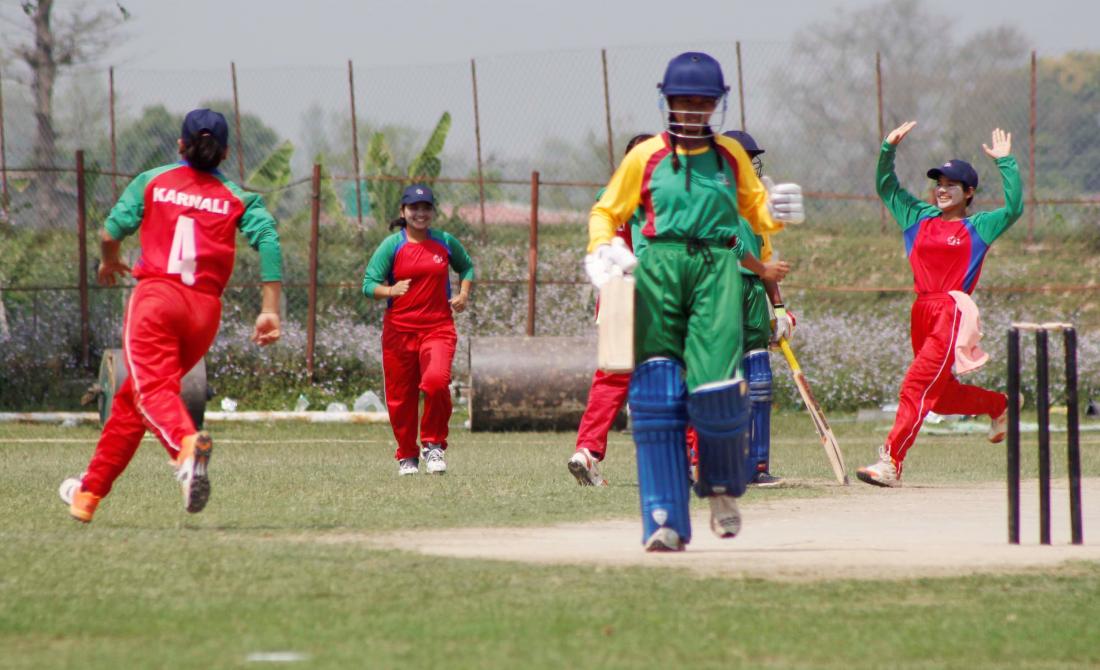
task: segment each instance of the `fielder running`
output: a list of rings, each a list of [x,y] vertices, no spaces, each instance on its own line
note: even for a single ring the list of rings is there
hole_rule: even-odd
[[[416,184],[405,188],[401,201],[401,216],[389,224],[396,231],[384,239],[370,258],[362,282],[362,294],[387,302],[382,331],[383,370],[387,408],[397,447],[395,453],[399,476],[418,474],[421,459],[428,474],[444,474],[447,469],[444,453],[447,448],[448,424],[452,411],[450,380],[457,339],[452,312],[462,312],[467,305],[474,275],[474,265],[462,244],[451,234],[430,228],[436,213],[434,195],[428,185]],[[449,271],[452,267],[460,275],[460,287],[458,295],[452,295]],[[420,393],[424,394],[423,412],[418,421]]]
[[[119,259],[121,239],[140,232],[141,257],[131,272],[138,281],[128,302],[123,335],[123,349],[129,376],[116,392],[110,414],[85,474],[63,481],[60,492],[75,519],[89,523],[97,507],[133,457],[147,429],[155,435],[171,456],[187,512],[197,513],[206,506],[211,491],[207,471],[212,445],[209,435],[198,432],[179,395],[182,376],[204,356],[218,332],[222,294],[231,275],[235,258],[235,234],[239,229],[260,256],[262,307],[251,339],[262,346],[275,342],[280,336],[281,251],[274,220],[258,195],[244,191],[216,169],[228,153],[228,125],[220,113],[198,108],[185,117],[179,142],[180,162],[152,169],[136,177],[127,187],[103,226],[98,280],[107,287],[132,270]]]
[[[878,193],[902,230],[906,251],[912,269],[917,297],[911,309],[911,336],[914,358],[902,383],[895,424],[879,452],[879,461],[856,471],[859,479],[869,484],[892,487],[901,485],[902,464],[929,410],[942,414],[990,415],[992,421],[988,439],[996,444],[1005,438],[1007,423],[1007,397],[1001,393],[960,383],[952,368],[961,365],[975,369],[983,360],[971,361],[978,336],[978,311],[970,296],[977,284],[988,247],[1020,217],[1023,209],[1021,183],[1016,160],[1011,154],[1011,135],[998,128],[992,132],[992,146],[982,145],[984,152],[996,162],[1002,179],[1006,207],[971,215],[967,212],[978,185],[978,174],[970,164],[956,158],[928,171],[927,176],[935,181],[935,206],[923,202],[901,188],[894,170],[896,147],[917,124],[911,120],[890,132],[881,147],[876,176]]]
[[[745,246],[736,238],[738,213],[744,215],[757,233],[774,233],[783,227],[769,213],[768,195],[740,144],[712,132],[709,121],[728,93],[719,63],[707,54],[689,51],[670,60],[660,87],[663,107],[667,112],[665,133],[639,144],[625,158],[590,214],[587,270],[596,284],[615,266],[630,271],[636,262],[635,351],[637,364],[630,382],[629,397],[638,462],[644,548],[648,551],[679,551],[691,540],[685,431],[689,419],[699,433],[699,477],[694,490],[711,503],[711,529],[721,537],[735,537],[742,523],[735,499],[744,492],[749,470],[747,462],[749,410],[747,388],[738,371],[741,354],[741,276],[737,266]],[[641,231],[649,244],[639,263],[627,249],[612,244],[615,229],[629,221],[640,204],[646,217]],[[785,272],[777,269],[769,278],[780,279]]]

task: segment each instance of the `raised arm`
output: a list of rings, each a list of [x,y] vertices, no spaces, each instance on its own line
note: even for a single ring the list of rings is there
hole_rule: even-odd
[[[889,132],[882,145],[876,169],[876,188],[878,195],[903,231],[925,218],[938,214],[941,210],[920,200],[901,187],[895,172],[895,160],[897,146],[916,125],[916,121],[909,121]]]
[[[1001,174],[1005,201],[1005,206],[996,210],[975,214],[972,218],[972,223],[983,240],[989,244],[1006,231],[1019,219],[1023,211],[1022,185],[1018,165],[1011,153],[1011,134],[997,127],[992,134],[992,146],[982,145],[984,152],[995,161]]]

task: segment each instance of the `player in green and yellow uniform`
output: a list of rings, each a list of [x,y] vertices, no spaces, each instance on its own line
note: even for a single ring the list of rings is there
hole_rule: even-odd
[[[636,366],[629,393],[638,457],[644,544],[648,551],[681,550],[690,539],[685,431],[689,419],[699,434],[699,477],[694,490],[710,501],[712,530],[721,537],[734,537],[741,526],[735,498],[742,494],[747,480],[748,391],[740,375],[742,279],[738,267],[745,245],[737,236],[739,214],[745,216],[756,233],[775,233],[783,227],[772,215],[782,203],[770,198],[739,143],[713,133],[709,120],[728,93],[719,63],[707,54],[689,51],[674,58],[666,70],[660,93],[668,106],[667,131],[635,147],[625,158],[590,214],[587,270],[595,282],[613,264],[629,271],[637,261],[624,245],[612,244],[615,228],[630,220],[640,204],[646,217],[641,229],[648,246],[636,270],[635,341]],[[743,259],[766,278],[778,280],[786,273],[783,265],[764,266],[748,254]]]

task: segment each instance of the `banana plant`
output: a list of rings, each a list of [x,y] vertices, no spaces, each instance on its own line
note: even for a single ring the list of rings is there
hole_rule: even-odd
[[[424,147],[404,171],[399,167],[383,132],[377,132],[372,135],[365,159],[365,172],[371,209],[378,221],[383,224],[398,216],[400,208],[400,198],[405,185],[415,180],[431,185],[441,172],[441,153],[451,126],[451,115],[444,111]],[[399,176],[408,178],[402,181],[370,179],[379,176]]]
[[[285,192],[284,188],[290,181],[292,176],[290,162],[294,149],[291,141],[284,141],[273,150],[248,177],[246,183],[251,187],[264,193],[264,200],[269,210],[274,210]]]

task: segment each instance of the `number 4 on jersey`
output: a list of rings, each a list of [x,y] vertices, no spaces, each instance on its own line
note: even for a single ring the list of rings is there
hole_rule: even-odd
[[[167,273],[172,274],[179,274],[183,284],[190,286],[195,283],[196,259],[196,250],[194,224],[194,219],[188,216],[180,215],[177,220],[167,266]]]

